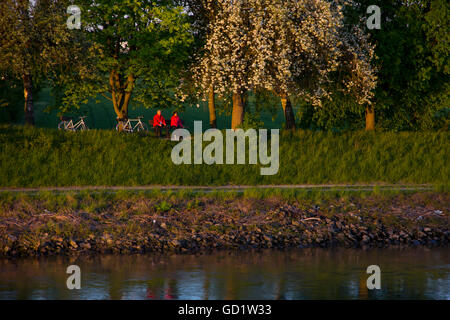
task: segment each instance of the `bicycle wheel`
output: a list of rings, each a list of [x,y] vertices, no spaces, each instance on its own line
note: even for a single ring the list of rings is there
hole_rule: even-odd
[[[129,129],[127,124],[122,124],[118,123],[116,126],[116,131],[121,131],[119,130],[120,126],[121,124],[122,126],[122,131],[125,132],[129,132]]]
[[[65,121],[61,121],[58,125],[58,130],[65,130]]]
[[[133,129],[130,123],[128,123],[124,125],[123,131],[127,132],[128,133],[132,133],[133,131]]]
[[[130,123],[122,123],[122,132],[128,132],[126,133],[133,132],[133,130],[129,124]],[[119,131],[120,131],[119,128],[121,124],[119,122],[116,126],[116,130]]]
[[[82,123],[79,128],[80,132],[81,131],[89,130],[88,126],[84,123]]]
[[[139,132],[149,131],[148,130],[148,129],[147,125],[141,122],[141,124],[140,122],[136,128],[136,131]]]

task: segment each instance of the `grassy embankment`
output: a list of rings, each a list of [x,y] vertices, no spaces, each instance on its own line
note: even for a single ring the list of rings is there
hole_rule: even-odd
[[[259,165],[173,165],[170,155],[175,142],[136,134],[120,134],[114,131],[96,130],[72,133],[48,129],[36,129],[17,126],[0,126],[0,186],[5,187],[78,186],[201,185],[315,184],[375,183],[428,184],[448,186],[450,141],[449,132],[406,132],[402,133],[380,132],[361,132],[335,133],[300,131],[292,135],[283,133],[280,142],[280,170],[276,176],[260,176]]]

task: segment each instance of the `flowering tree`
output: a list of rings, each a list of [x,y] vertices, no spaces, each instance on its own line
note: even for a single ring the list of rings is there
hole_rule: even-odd
[[[249,54],[250,16],[250,12],[249,8],[252,0],[241,0],[237,1],[217,0],[213,9],[212,5],[207,6],[215,18],[209,23],[211,24],[204,48],[203,55],[198,64],[194,69],[195,77],[203,92],[209,92],[212,87],[219,96],[223,96],[231,91],[233,97],[232,128],[235,128],[243,122],[244,112],[244,94],[250,89],[249,72],[252,60]]]
[[[197,55],[192,56],[191,64],[195,65],[201,58],[207,35],[211,32],[211,30],[217,9],[216,0],[177,0],[179,5],[181,5],[188,13],[193,31],[195,36],[195,42],[193,48]],[[180,92],[183,100],[188,96],[187,92],[190,92],[197,102],[198,97],[196,85],[189,67],[185,71],[183,82]],[[211,85],[207,93],[208,98],[209,120],[211,128],[217,128],[216,107],[214,87]]]
[[[327,93],[322,87],[327,80],[327,75],[337,67],[337,59],[339,55],[339,42],[338,31],[341,26],[341,17],[328,1],[283,1],[255,0],[256,4],[254,27],[252,31],[253,53],[254,58],[252,74],[252,83],[254,87],[270,90],[280,97],[285,115],[287,129],[295,127],[294,115],[288,95],[299,95],[307,97],[316,103],[320,103],[319,98]]]
[[[286,127],[292,129],[295,125],[294,116],[289,96],[301,96],[320,108],[322,98],[331,99],[333,90],[340,90],[350,94],[361,104],[368,104],[375,86],[375,76],[370,64],[373,54],[373,48],[369,45],[366,35],[356,25],[351,29],[344,25],[343,6],[336,1],[332,2],[321,0],[218,0],[219,9],[212,24],[205,46],[205,53],[195,71],[201,87],[205,89],[213,85],[219,95],[232,92],[233,100],[232,129],[242,124],[244,112],[244,95],[249,90],[268,90],[280,97],[286,118]],[[342,4],[352,5],[348,2]]]

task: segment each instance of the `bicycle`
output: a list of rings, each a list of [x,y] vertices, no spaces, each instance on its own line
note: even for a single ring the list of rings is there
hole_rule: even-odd
[[[73,131],[78,131],[76,130],[82,131],[87,130],[89,129],[84,120],[87,116],[83,116],[78,119],[80,119],[77,123],[73,124],[73,119],[70,117],[61,116],[60,118],[61,122],[58,125],[58,129],[60,130]]]
[[[128,132],[131,133],[136,131],[137,132],[148,131],[146,124],[142,122],[143,116],[140,116],[136,118],[138,119],[117,119],[118,123],[116,126],[116,130],[119,131],[120,126],[122,123],[122,131]],[[135,126],[132,122],[136,122]]]

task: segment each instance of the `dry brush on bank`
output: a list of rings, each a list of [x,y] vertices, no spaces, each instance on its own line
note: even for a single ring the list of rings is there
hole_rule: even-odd
[[[86,193],[82,195],[68,194],[52,198],[41,196],[2,196],[0,222],[0,254],[5,257],[63,255],[86,253],[200,253],[225,249],[230,250],[301,247],[331,247],[335,246],[354,247],[419,246],[449,246],[448,211],[450,200],[448,193],[423,193],[341,198],[318,201],[310,199],[285,200],[279,197],[264,199],[239,197],[217,198],[211,196],[185,197],[150,197],[139,195],[120,198],[94,197]]]

